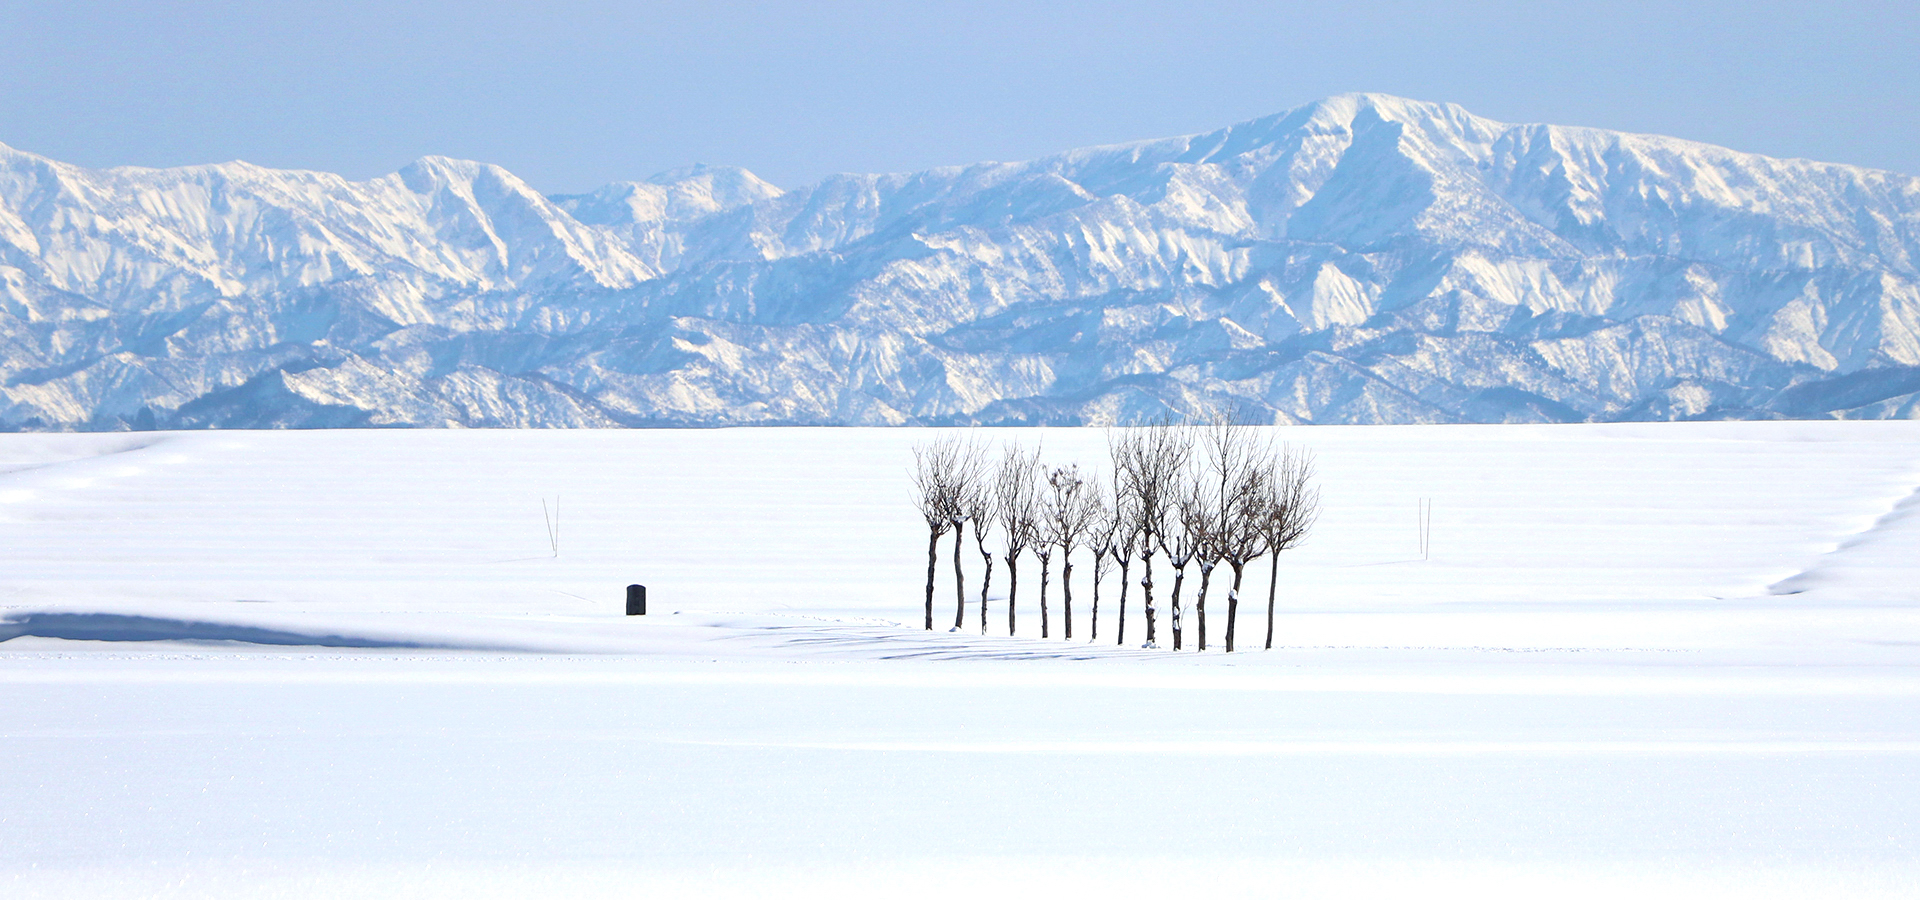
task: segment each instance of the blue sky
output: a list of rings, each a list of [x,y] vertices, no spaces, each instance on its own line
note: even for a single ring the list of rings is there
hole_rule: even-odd
[[[0,0],[0,143],[86,165],[174,165],[234,159],[373,177],[429,153],[499,162],[547,192],[577,191],[694,162],[744,165],[779,185],[794,186],[836,171],[899,171],[982,160],[1027,158],[1079,146],[1208,130],[1345,91],[1376,91],[1459,103],[1480,115],[1676,135],[1772,155],[1805,157],[1920,173],[1920,4],[1415,2],[1350,5],[1195,0],[1181,4],[965,2],[623,3],[576,0],[541,2],[23,2]]]

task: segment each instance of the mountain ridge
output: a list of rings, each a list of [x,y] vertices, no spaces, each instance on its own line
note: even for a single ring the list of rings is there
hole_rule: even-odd
[[[85,170],[0,145],[0,428],[16,429],[350,425],[483,426],[806,424],[1101,423],[1218,412],[1280,422],[1437,422],[1918,415],[1910,373],[1920,360],[1920,178],[1838,164],[1773,159],[1674,138],[1553,125],[1505,125],[1448,105],[1353,93],[1205,133],[1071,150],[1040,158],[884,174],[843,174],[784,191],[737,167],[697,165],[580,194],[545,196],[500,166],[430,156],[368,181],[231,163],[179,168]]]

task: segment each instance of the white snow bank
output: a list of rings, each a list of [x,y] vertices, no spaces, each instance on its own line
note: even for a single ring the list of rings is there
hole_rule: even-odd
[[[1915,490],[1864,531],[1846,538],[1832,551],[1815,560],[1809,568],[1770,587],[1774,594],[1806,595],[1802,600],[1854,603],[1920,604],[1920,558],[1915,557],[1920,550],[1920,490]]]
[[[802,647],[796,627],[919,626],[926,540],[906,496],[909,449],[927,430],[740,429],[697,431],[496,431],[220,432],[147,435],[0,435],[0,513],[7,563],[0,575],[0,614],[104,613],[422,645],[578,652],[667,652],[650,627],[622,616],[625,584],[648,584],[653,625],[675,612],[711,614],[734,623],[733,645]],[[1787,422],[1576,426],[1289,428],[1276,433],[1318,453],[1326,511],[1308,544],[1282,558],[1277,640],[1291,646],[1611,647],[1692,648],[1901,639],[1920,591],[1920,524],[1908,499],[1920,483],[1920,428],[1905,422]],[[983,430],[981,440],[1042,443],[1047,461],[1104,465],[1104,433],[1084,429]],[[963,634],[917,638],[952,651],[978,645],[978,558],[968,540]],[[1243,647],[1265,631],[1265,562],[1249,570],[1240,623]],[[1039,636],[1037,564],[1023,562],[1020,639]],[[942,543],[935,619],[944,634],[955,617],[949,543]],[[1091,564],[1075,566],[1075,639],[1091,637]],[[996,565],[988,636],[1005,636],[1005,564]],[[1102,586],[1101,643],[1116,637],[1117,575]],[[1423,498],[1433,505],[1432,558],[1419,557],[1417,508]],[[1137,585],[1128,601],[1128,646],[1145,638]],[[1063,615],[1057,565],[1049,600],[1057,644]],[[1224,584],[1210,602],[1215,643],[1224,629]],[[559,554],[552,553],[545,510],[558,506]],[[825,630],[812,649],[823,652],[847,635]],[[713,637],[690,629],[671,632],[699,644]],[[767,642],[740,638],[757,621]],[[1161,568],[1160,603],[1173,579]]]

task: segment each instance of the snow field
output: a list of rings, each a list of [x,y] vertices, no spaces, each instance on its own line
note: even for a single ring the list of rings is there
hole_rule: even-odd
[[[1038,640],[1035,564],[1023,565],[1021,636],[959,634],[918,630],[926,541],[906,488],[914,430],[224,432],[120,435],[0,435],[0,612],[22,636],[0,643],[0,892],[10,896],[630,895],[637,890],[730,895],[1093,890],[1124,896],[1208,886],[1234,896],[1619,896],[1911,896],[1920,886],[1920,629],[1912,494],[1920,478],[1920,428],[1907,422],[1283,429],[1318,455],[1326,512],[1310,542],[1283,560],[1279,650],[1228,655],[1141,651],[1136,588],[1127,649]],[[405,648],[63,640],[88,621],[125,637],[270,632],[293,642],[348,637]],[[982,439],[1041,441],[1048,461],[1104,465],[1098,430],[983,430]],[[1416,503],[1434,500],[1433,558],[1417,560]],[[648,583],[653,616],[620,616],[627,582]],[[552,556],[539,500],[560,497],[561,553]],[[944,543],[935,621],[954,612]],[[1248,606],[1264,605],[1265,567],[1249,570]],[[1092,588],[1076,566],[1077,636]],[[1101,635],[1112,635],[1112,584],[1103,589]]]
[[[468,632],[492,628],[503,641],[541,628],[572,629],[587,651],[636,624],[620,621],[625,583],[646,582],[654,611],[919,624],[926,537],[910,506],[906,467],[927,430],[464,431],[202,432],[157,435],[0,435],[0,527],[7,530],[8,570],[0,577],[0,605],[8,609],[112,609],[193,618],[295,617]],[[1318,453],[1325,512],[1311,539],[1282,558],[1282,607],[1288,611],[1288,643],[1358,645],[1748,646],[1767,635],[1858,634],[1903,617],[1918,595],[1897,565],[1899,538],[1875,537],[1876,525],[1920,485],[1920,429],[1905,423],[1729,423],[1700,425],[1284,428],[1277,433]],[[1048,462],[1103,466],[1105,433],[1092,429],[982,429],[980,438],[1042,445]],[[1875,540],[1893,540],[1895,569],[1840,598],[1817,589],[1785,601],[1767,589],[1796,576],[1786,590],[1830,582]],[[1038,635],[1037,563],[1023,562],[1022,620]],[[1076,566],[1076,635],[1089,634],[1090,559]],[[1432,559],[1418,559],[1417,502],[1433,502]],[[936,598],[952,623],[950,544],[944,542]],[[551,553],[542,500],[560,504],[560,556]],[[1264,606],[1266,565],[1250,566],[1247,605]],[[1103,587],[1102,635],[1113,635],[1116,578]],[[1131,590],[1129,632],[1143,637],[1138,588]],[[965,548],[970,597],[978,591],[979,557]],[[996,565],[995,595],[1004,593],[1005,565]],[[1156,591],[1164,598],[1172,576],[1163,567]],[[1001,609],[989,616],[990,630],[1004,633]]]

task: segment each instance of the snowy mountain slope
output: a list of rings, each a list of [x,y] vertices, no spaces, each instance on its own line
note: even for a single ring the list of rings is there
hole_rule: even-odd
[[[532,425],[1111,421],[1220,408],[1279,422],[1553,421],[1749,417],[1912,417],[1920,413],[1920,178],[1850,167],[1761,157],[1675,139],[1480,119],[1454,106],[1350,94],[1203,135],[1078,150],[1024,163],[989,163],[892,175],[841,175],[786,193],[737,168],[697,167],[576,196],[543,197],[499,167],[430,158],[368,183],[236,163],[180,169],[87,171],[7,149],[0,153],[0,422],[10,428],[284,425]]]

